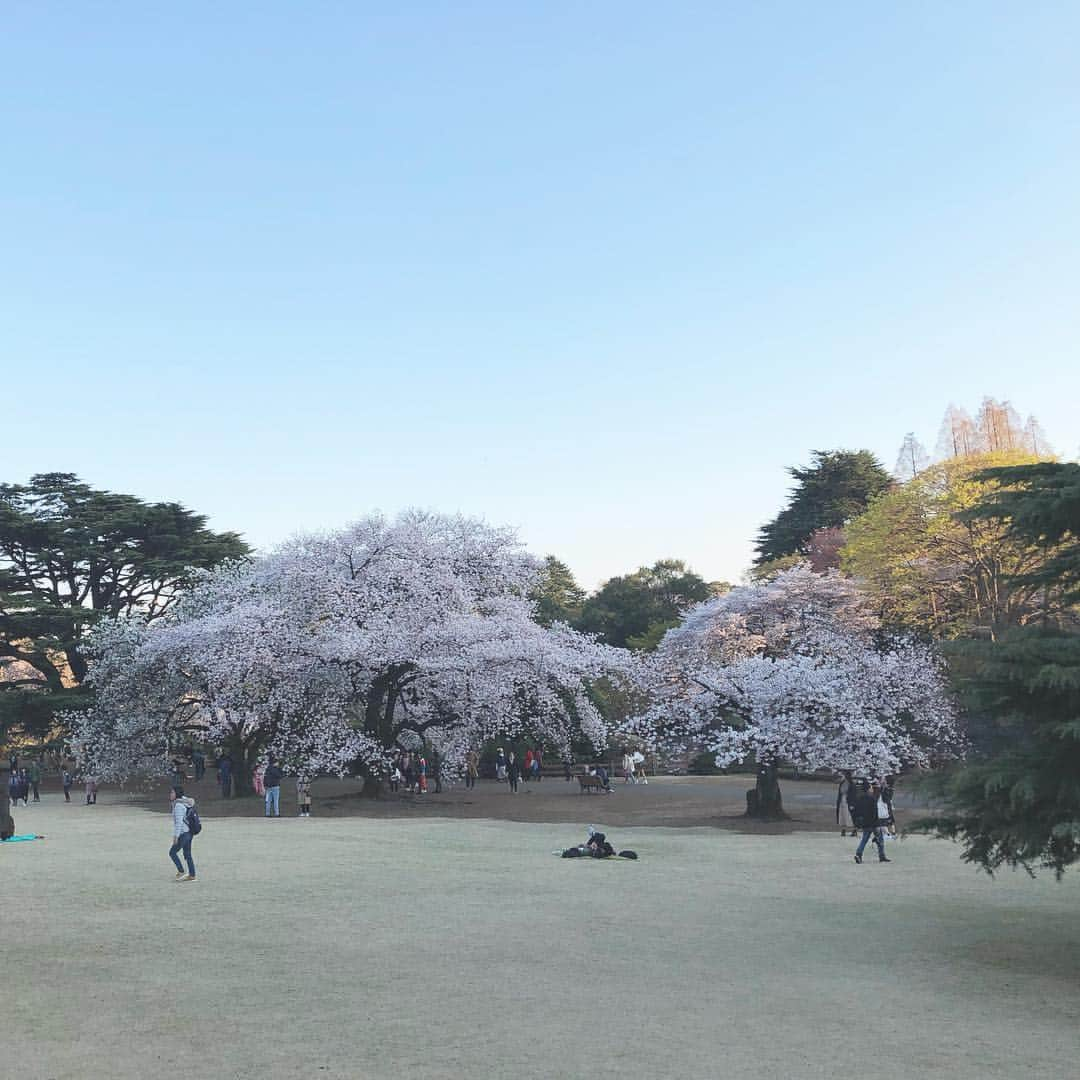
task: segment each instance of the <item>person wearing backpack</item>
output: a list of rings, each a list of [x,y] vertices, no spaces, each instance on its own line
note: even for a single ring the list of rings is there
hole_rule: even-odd
[[[176,882],[196,881],[196,872],[192,854],[192,841],[194,836],[201,828],[193,799],[184,795],[182,787],[176,786],[170,789],[170,797],[173,828],[173,843],[169,850],[169,854],[177,870]],[[178,855],[182,851],[187,867],[187,875]]]
[[[263,783],[265,794],[265,817],[280,817],[280,785],[283,773],[271,755],[263,775]]]

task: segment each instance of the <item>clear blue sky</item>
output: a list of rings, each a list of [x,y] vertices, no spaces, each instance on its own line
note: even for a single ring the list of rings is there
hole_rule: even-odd
[[[588,585],[664,556],[684,557],[709,578],[736,578],[748,563],[755,529],[784,502],[787,466],[816,448],[869,447],[890,467],[906,430],[931,443],[950,400],[974,410],[985,393],[1036,414],[1067,457],[1080,446],[1080,66],[1077,4],[363,3],[94,3],[9,0],[0,14],[2,92],[0,302],[2,480],[21,481],[37,470],[75,470],[94,485],[185,503],[264,546],[300,529],[339,525],[371,509],[421,505],[516,525],[535,552],[560,554]]]

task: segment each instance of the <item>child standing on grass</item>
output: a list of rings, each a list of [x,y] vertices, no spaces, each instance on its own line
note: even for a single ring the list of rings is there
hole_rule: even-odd
[[[311,786],[310,781],[306,776],[298,775],[296,779],[298,810],[299,817],[310,817],[311,794],[310,791]]]

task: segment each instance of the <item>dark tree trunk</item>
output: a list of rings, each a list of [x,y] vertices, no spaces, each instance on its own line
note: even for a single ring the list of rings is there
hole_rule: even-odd
[[[747,808],[745,816],[759,820],[785,820],[789,816],[783,811],[781,794],[778,781],[778,769],[775,762],[758,765],[756,787],[746,792]]]
[[[366,763],[359,766],[358,773],[364,782],[360,794],[362,798],[381,799],[386,796],[385,777],[375,772]]]
[[[232,780],[232,797],[241,797],[255,794],[252,779],[259,753],[260,743],[247,743],[240,735],[235,735],[225,744],[227,750],[233,761]]]

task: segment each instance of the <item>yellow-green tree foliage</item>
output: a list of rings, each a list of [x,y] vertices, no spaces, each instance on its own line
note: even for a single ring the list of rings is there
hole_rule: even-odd
[[[861,581],[887,624],[900,625],[941,638],[980,632],[992,637],[1005,627],[1026,625],[1056,606],[1057,597],[1044,586],[1017,584],[1017,578],[1035,571],[1048,555],[1047,549],[1008,535],[1007,523],[994,520],[960,520],[956,517],[999,488],[998,483],[974,478],[981,469],[1046,460],[1021,450],[968,455],[937,463],[877,498],[863,515],[848,523],[841,559],[843,569]]]

